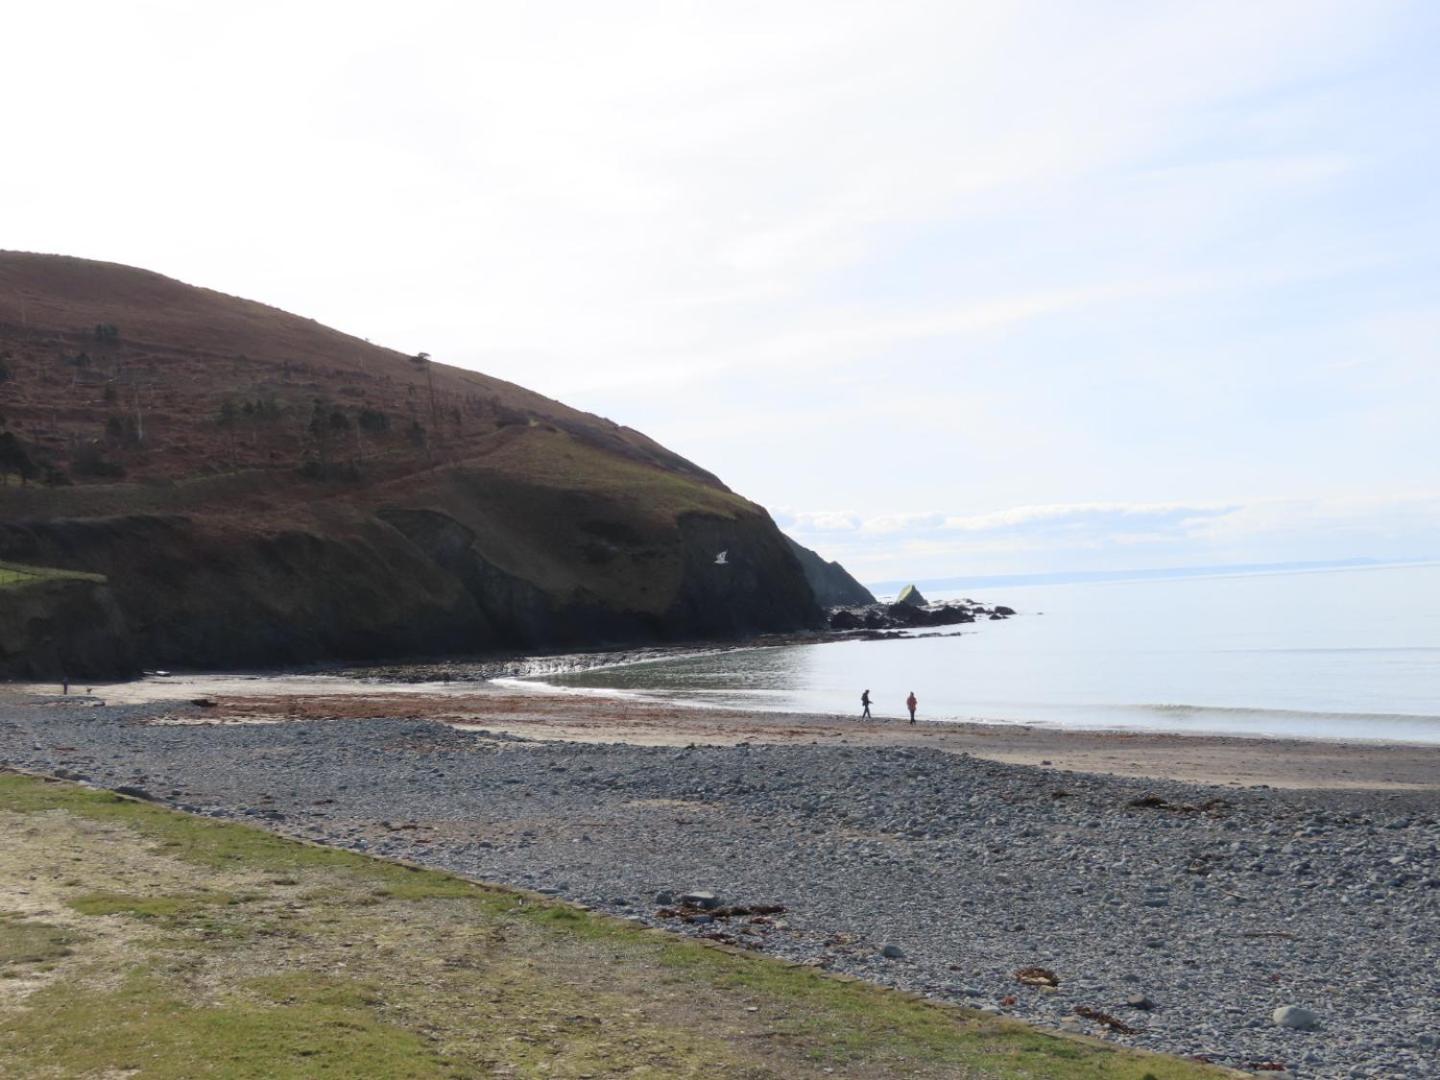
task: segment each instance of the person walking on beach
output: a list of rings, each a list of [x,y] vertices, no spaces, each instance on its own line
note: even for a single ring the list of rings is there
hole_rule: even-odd
[[[868,719],[872,718],[870,708],[870,691],[867,689],[862,692],[861,698],[861,702],[863,710],[861,719]]]
[[[912,689],[906,700],[906,705],[908,709],[910,718],[910,725],[916,724],[916,710],[919,703]]]

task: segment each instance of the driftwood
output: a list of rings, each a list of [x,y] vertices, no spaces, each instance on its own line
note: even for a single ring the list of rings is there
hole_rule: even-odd
[[[1115,1017],[1102,1011],[1083,1005],[1076,1005],[1073,1010],[1075,1014],[1100,1024],[1122,1034],[1135,1034],[1138,1030]]]
[[[1059,977],[1052,971],[1043,967],[1033,966],[1020,969],[1015,972],[1015,978],[1026,985],[1039,986],[1058,987],[1060,983]]]

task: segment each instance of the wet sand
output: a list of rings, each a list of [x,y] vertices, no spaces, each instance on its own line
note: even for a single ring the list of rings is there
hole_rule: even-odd
[[[252,723],[333,718],[395,717],[436,719],[464,727],[544,740],[660,746],[816,743],[873,747],[916,746],[1004,762],[1113,775],[1170,779],[1196,783],[1284,788],[1413,791],[1440,790],[1440,746],[1065,729],[1036,725],[881,721],[863,722],[839,716],[757,712],[689,707],[588,694],[528,691],[474,682],[385,684],[332,676],[206,675],[157,678],[91,688],[94,697],[112,704],[155,703],[160,715],[167,701],[184,702],[203,697],[217,702],[198,718],[187,710],[182,722]],[[54,693],[49,686],[31,688],[37,693]]]

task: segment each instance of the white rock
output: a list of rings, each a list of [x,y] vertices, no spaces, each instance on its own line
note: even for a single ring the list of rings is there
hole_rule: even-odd
[[[1272,1019],[1277,1025],[1294,1029],[1307,1031],[1316,1029],[1320,1023],[1320,1018],[1316,1013],[1299,1006],[1287,1005],[1276,1009],[1272,1014]]]

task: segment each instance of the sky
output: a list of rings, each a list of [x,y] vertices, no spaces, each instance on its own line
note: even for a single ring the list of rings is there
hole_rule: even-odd
[[[768,508],[784,529],[867,580],[1352,558],[1440,558],[1440,4],[1383,0],[927,2],[525,3],[55,3],[7,11],[0,166],[0,247],[113,260],[273,304],[391,347],[499,376],[645,431]]]

